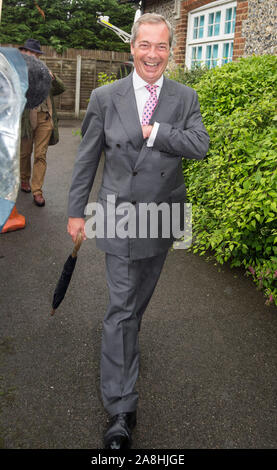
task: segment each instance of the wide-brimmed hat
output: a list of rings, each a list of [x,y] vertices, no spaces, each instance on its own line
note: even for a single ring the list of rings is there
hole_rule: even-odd
[[[40,43],[38,40],[34,39],[27,39],[24,45],[19,47],[19,50],[25,49],[38,54],[43,54],[45,53],[41,51]]]

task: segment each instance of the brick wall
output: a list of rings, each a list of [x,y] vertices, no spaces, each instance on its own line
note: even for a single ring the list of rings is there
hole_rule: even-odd
[[[248,1],[242,0],[237,0],[237,1],[236,23],[235,28],[234,45],[233,54],[233,60],[235,60],[244,55],[245,47],[245,37],[242,36],[242,26],[243,22],[247,19],[248,13]]]

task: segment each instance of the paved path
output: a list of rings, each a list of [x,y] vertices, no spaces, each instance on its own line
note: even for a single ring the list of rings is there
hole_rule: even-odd
[[[67,197],[75,155],[79,140],[72,133],[72,124],[77,130],[80,124],[63,121],[61,125],[61,143],[49,149],[45,190],[46,206],[40,209],[33,204],[31,195],[19,192],[17,209],[26,216],[27,224],[24,230],[0,235],[1,311],[0,326],[0,447],[8,449],[100,449],[107,418],[99,397],[99,359],[101,335],[101,322],[107,299],[103,253],[96,249],[94,239],[83,244],[68,294],[54,317],[50,316],[52,295],[63,264],[72,248],[72,242],[66,232],[66,215]],[[170,253],[157,288],[145,316],[140,337],[141,359],[141,372],[137,387],[140,394],[137,428],[134,433],[134,449],[277,448],[276,406],[277,402],[277,307],[267,307],[263,296],[240,270],[230,270],[227,265],[219,271],[215,264],[182,250],[177,250]],[[100,183],[99,176],[92,197],[96,194]]]

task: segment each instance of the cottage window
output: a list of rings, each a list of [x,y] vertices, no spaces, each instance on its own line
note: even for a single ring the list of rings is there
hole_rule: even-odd
[[[186,64],[190,69],[198,66],[205,65],[209,68],[222,65],[232,60],[236,12],[236,1],[228,0],[218,0],[194,10],[189,13],[188,20],[187,50],[186,57]]]
[[[193,39],[203,38],[204,30],[204,15],[200,15],[202,16],[196,16],[195,15],[194,20]]]
[[[192,55],[191,62],[192,68],[197,67],[195,66],[200,66],[202,61],[202,46],[195,46],[197,47],[192,47]]]

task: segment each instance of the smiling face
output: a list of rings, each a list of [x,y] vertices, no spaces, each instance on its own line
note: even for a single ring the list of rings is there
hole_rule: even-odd
[[[135,42],[131,46],[131,52],[133,56],[135,69],[139,76],[149,84],[154,84],[162,75],[167,65],[170,53],[169,38],[169,31],[165,23],[142,23],[139,27],[137,36]]]

